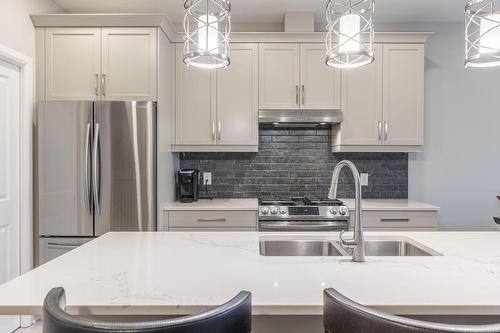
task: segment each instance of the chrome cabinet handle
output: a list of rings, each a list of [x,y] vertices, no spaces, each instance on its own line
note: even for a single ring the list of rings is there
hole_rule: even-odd
[[[387,218],[385,219],[380,219],[380,222],[394,223],[399,222],[403,222],[407,223],[411,221],[410,220],[409,218],[404,218],[396,219],[398,218],[390,219],[392,218]]]
[[[221,138],[221,123],[219,120],[218,125],[218,139],[220,142]]]
[[[92,214],[91,208],[92,202],[90,191],[90,186],[91,186],[90,182],[89,171],[90,157],[89,153],[90,139],[90,123],[87,123],[86,131],[85,148],[85,167],[84,169],[85,175],[84,179],[85,183],[85,190],[86,202],[89,214],[89,215],[93,215]]]
[[[100,198],[100,147],[99,132],[100,126],[98,122],[95,126],[94,140],[93,145],[93,192],[95,211],[95,215],[101,215]]]
[[[302,85],[302,94],[301,92],[302,96],[302,105],[305,105],[305,85]]]
[[[299,87],[300,86],[296,85],[296,105],[299,105]]]
[[[386,120],[384,123],[384,140],[387,140],[388,136],[388,123]]]
[[[206,219],[200,218],[196,221],[201,222],[226,222],[227,220],[226,218],[212,219]]]
[[[382,141],[382,123],[380,120],[378,123],[378,137],[379,141]]]
[[[101,77],[101,87],[102,95],[105,96],[106,96],[106,74],[102,74]]]
[[[212,141],[215,141],[215,122],[212,122]]]
[[[71,244],[59,243],[47,242],[48,246],[56,247],[69,248],[76,248],[80,245]]]
[[[99,74],[95,74],[95,84],[94,89],[95,87],[94,91],[95,89],[95,95],[98,96],[98,90]]]

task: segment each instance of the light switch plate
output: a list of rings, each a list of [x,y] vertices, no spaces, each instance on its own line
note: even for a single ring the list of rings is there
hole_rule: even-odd
[[[204,172],[203,175],[203,185],[212,185],[212,176],[211,172]]]
[[[368,184],[369,174],[367,173],[362,173],[360,174],[361,178],[361,185],[364,186],[368,186]]]

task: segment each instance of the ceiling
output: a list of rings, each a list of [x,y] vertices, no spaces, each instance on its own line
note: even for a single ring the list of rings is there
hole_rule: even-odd
[[[376,22],[457,22],[463,20],[465,0],[376,0],[375,11]],[[232,20],[235,25],[269,26],[271,30],[272,25],[281,24],[285,11],[313,11],[315,14],[317,26],[323,26],[325,22],[324,16],[325,0],[231,0],[232,8]],[[182,21],[183,13],[183,0],[53,0],[70,13],[164,13],[171,23],[177,24]]]

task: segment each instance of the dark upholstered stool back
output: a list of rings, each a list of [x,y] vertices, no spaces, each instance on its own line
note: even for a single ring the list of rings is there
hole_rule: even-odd
[[[140,322],[110,322],[85,319],[70,315],[64,311],[65,305],[65,293],[62,287],[51,289],[45,299],[43,309],[43,333],[104,333],[109,332],[146,333],[251,333],[251,321],[252,317],[251,296],[249,292],[243,291],[227,303],[201,314],[170,319]]]
[[[352,301],[341,294],[334,289],[326,289],[324,292],[324,323],[325,331],[329,333],[442,333],[446,332],[451,333],[500,333],[500,325],[467,326],[440,324],[404,318],[368,308]]]

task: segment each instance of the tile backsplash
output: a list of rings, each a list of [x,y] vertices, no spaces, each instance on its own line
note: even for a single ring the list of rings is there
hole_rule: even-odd
[[[325,198],[328,193],[333,169],[337,162],[344,159],[351,160],[358,168],[360,172],[369,174],[369,185],[363,187],[363,198],[408,198],[408,153],[331,153],[331,128],[311,129],[277,129],[270,127],[261,127],[259,131],[259,153],[181,153],[180,168],[196,168],[203,172],[212,172],[212,185],[208,186],[209,195],[218,198],[282,198],[305,195],[314,198]],[[338,192],[339,197],[354,197],[353,179],[346,168],[341,174]],[[205,190],[203,186],[200,195],[205,197]]]

